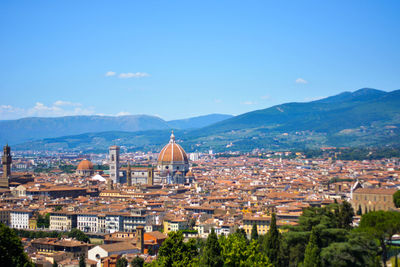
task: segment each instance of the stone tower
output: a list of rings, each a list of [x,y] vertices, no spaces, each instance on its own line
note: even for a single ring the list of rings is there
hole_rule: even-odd
[[[127,184],[128,186],[132,186],[132,177],[130,163],[128,163],[127,171],[126,174],[127,180]]]
[[[9,186],[9,179],[11,175],[11,161],[12,163],[11,151],[10,147],[7,145],[3,147],[3,154],[2,158],[3,170],[3,174],[1,178],[0,179],[0,187],[4,188],[8,188]]]
[[[136,235],[137,241],[136,245],[140,250],[141,253],[143,253],[144,249],[144,227],[142,226],[137,226],[136,229]]]
[[[110,176],[111,180],[115,183],[120,183],[119,174],[119,153],[120,149],[119,146],[111,146],[109,149],[109,158],[110,172]]]
[[[147,181],[148,185],[153,185],[154,183],[154,168],[149,168],[148,171],[148,177]]]

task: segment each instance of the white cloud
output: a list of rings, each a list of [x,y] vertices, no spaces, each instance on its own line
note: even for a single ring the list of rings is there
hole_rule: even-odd
[[[214,103],[218,104],[223,102],[222,101],[221,99],[220,99],[214,99]]]
[[[61,116],[84,115],[90,115],[94,114],[94,107],[82,107],[82,104],[59,100],[48,106],[40,102],[36,102],[33,107],[24,109],[25,108],[14,107],[10,105],[0,105],[0,120],[9,119],[16,119],[26,117],[56,117]]]
[[[131,113],[130,112],[126,112],[122,111],[118,113],[117,112],[116,116],[124,116],[131,115]]]
[[[304,79],[302,78],[297,78],[295,81],[296,83],[301,84],[306,84],[309,82]]]
[[[147,73],[143,72],[137,72],[135,73],[122,73],[117,76],[120,78],[139,78],[147,77],[151,76]]]
[[[79,103],[75,103],[67,101],[57,100],[59,101],[54,102],[54,105],[57,106],[81,106],[83,105]]]
[[[105,76],[108,77],[116,75],[116,72],[111,71],[107,71],[109,72],[106,72]]]
[[[265,96],[261,96],[261,99],[265,100],[270,99],[270,96],[268,95],[263,95]]]

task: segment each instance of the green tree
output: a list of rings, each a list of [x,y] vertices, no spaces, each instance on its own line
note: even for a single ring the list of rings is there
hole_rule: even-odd
[[[329,245],[321,250],[321,256],[322,266],[335,266],[339,267],[354,266],[354,267],[375,266],[375,259],[377,255],[377,251],[379,250],[378,244],[374,241],[376,240],[370,238],[363,233],[354,232],[349,235],[349,240],[346,242],[334,242]]]
[[[251,233],[251,240],[258,240],[258,231],[257,226],[258,225],[254,224],[253,225]]]
[[[265,253],[260,252],[259,243],[255,240],[248,241],[240,232],[231,234],[226,237],[222,235],[219,240],[222,249],[223,265],[218,266],[238,266],[242,267],[265,266],[272,266],[268,258]]]
[[[126,258],[125,257],[121,257],[117,260],[116,265],[116,267],[126,267],[128,266],[128,262]]]
[[[362,211],[361,206],[360,204],[357,212],[357,215],[361,216],[362,215]]]
[[[86,263],[85,258],[84,256],[80,256],[79,259],[79,267],[86,267]]]
[[[261,266],[268,267],[268,266],[272,267],[273,266],[266,254],[260,252],[260,244],[255,240],[251,240],[245,252],[245,262],[241,265],[244,266]]]
[[[218,241],[218,238],[213,228],[206,241],[200,260],[201,265],[214,267],[222,266],[223,262],[223,259],[221,255],[221,247]]]
[[[226,237],[222,236],[218,239],[222,249],[221,253],[224,261],[224,266],[240,266],[240,264],[246,261],[246,256],[245,252],[248,245],[246,237],[240,232],[236,232],[233,234],[231,234]]]
[[[148,250],[148,254],[152,256],[155,255],[155,252],[152,246],[150,246]]]
[[[262,246],[262,251],[264,251],[271,262],[274,266],[277,266],[281,264],[279,264],[280,252],[281,240],[281,236],[277,227],[276,222],[276,217],[275,213],[272,213],[271,221],[269,230],[264,238]]]
[[[340,221],[339,227],[342,228],[347,229],[351,229],[354,215],[354,211],[350,203],[346,201],[342,201],[344,202],[340,205],[339,218],[339,223]]]
[[[80,230],[76,228],[74,228],[68,233],[68,237],[77,239],[77,240],[88,243],[90,242],[90,240],[86,234],[85,234]]]
[[[190,229],[194,229],[194,227],[196,224],[196,219],[195,218],[191,218],[188,225]]]
[[[144,259],[138,256],[137,256],[132,260],[131,265],[133,267],[143,267],[144,263]]]
[[[361,219],[359,230],[364,232],[377,239],[378,240],[382,250],[382,257],[383,265],[386,266],[387,256],[387,241],[390,242],[393,235],[400,231],[400,213],[392,211],[372,211],[363,215]]]
[[[53,267],[58,267],[58,265],[56,261],[53,262]]]
[[[159,251],[159,257],[157,261],[161,266],[169,267],[172,266],[187,266],[192,265],[194,261],[198,254],[196,243],[195,239],[191,239],[187,242],[184,242],[183,233],[181,232],[170,232],[167,239],[163,243]]]
[[[312,230],[309,241],[306,248],[304,257],[304,261],[303,266],[306,267],[317,267],[321,266],[320,251],[320,245],[319,232],[315,226]]]
[[[29,259],[24,250],[20,239],[13,230],[1,223],[0,224],[0,262],[2,266],[23,266],[27,267],[31,266],[33,267],[34,265]]]
[[[38,220],[37,218],[37,227],[40,228],[49,228],[50,220],[50,214],[48,213],[45,214],[45,216],[42,216],[39,212],[37,216]]]
[[[399,190],[393,194],[393,201],[396,208],[400,208],[400,190]]]

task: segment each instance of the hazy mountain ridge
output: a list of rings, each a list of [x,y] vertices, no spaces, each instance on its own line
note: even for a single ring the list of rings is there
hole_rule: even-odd
[[[182,141],[183,147],[188,151],[203,151],[211,148],[217,151],[232,150],[249,151],[255,148],[276,149],[293,149],[312,148],[324,146],[371,146],[394,145],[400,144],[400,90],[389,92],[366,88],[358,90],[352,93],[347,92],[315,101],[300,103],[288,103],[274,106],[269,108],[246,113],[230,118],[199,129],[178,131],[176,135],[178,140]],[[54,148],[55,141],[61,145],[73,149],[87,149],[91,152],[93,148],[105,150],[106,152],[108,145],[115,144],[126,146],[128,150],[157,150],[168,141],[169,134],[166,130],[145,132],[120,133],[113,136],[109,133],[107,137],[102,133],[87,135],[81,141],[75,137],[68,137],[44,140],[17,145],[19,149],[40,147],[48,150],[51,143]],[[73,147],[69,141],[71,138],[75,140]]]
[[[168,126],[169,124],[172,128],[179,129],[190,129],[206,127],[207,126],[233,117],[233,115],[221,114],[211,114],[207,115],[195,117],[194,117],[186,119],[168,121]]]
[[[100,116],[96,115],[90,116],[70,116],[50,118],[33,117],[29,118],[24,118],[16,120],[6,120],[0,121],[0,142],[12,144],[41,139],[46,138],[54,138],[64,136],[98,132],[113,131],[122,131],[131,132],[151,130],[159,130],[175,128],[182,129],[193,129],[205,126],[233,116],[220,114],[212,114],[180,120],[166,121],[158,117],[146,115],[107,116]]]

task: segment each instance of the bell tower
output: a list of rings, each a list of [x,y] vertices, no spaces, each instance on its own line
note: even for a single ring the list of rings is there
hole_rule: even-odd
[[[119,158],[120,150],[119,146],[111,146],[109,149],[109,157],[110,173],[110,177],[114,184],[116,183],[120,183],[119,170]]]
[[[3,174],[1,178],[0,179],[0,187],[4,188],[8,188],[9,186],[9,179],[11,176],[11,161],[12,163],[11,151],[10,147],[7,145],[3,147],[3,154],[2,158],[3,170]]]

